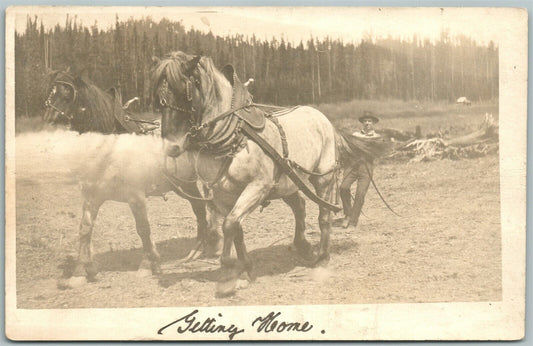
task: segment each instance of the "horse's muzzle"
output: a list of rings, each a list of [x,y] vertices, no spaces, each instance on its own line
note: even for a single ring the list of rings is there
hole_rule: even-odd
[[[164,154],[170,157],[177,157],[183,153],[183,148],[179,145],[175,143],[165,140],[164,141]]]
[[[48,123],[54,124],[57,122],[58,118],[58,113],[54,110],[50,108],[47,108],[43,116],[43,120]]]

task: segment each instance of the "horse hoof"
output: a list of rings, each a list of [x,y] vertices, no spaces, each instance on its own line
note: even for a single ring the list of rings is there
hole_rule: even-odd
[[[136,277],[139,278],[144,278],[152,276],[152,270],[145,268],[139,268],[136,273]]]
[[[298,254],[306,260],[312,260],[314,256],[313,252],[312,247],[308,242],[304,242],[306,243],[294,244]]]
[[[237,289],[238,281],[244,281],[246,280],[241,280],[233,279],[228,281],[218,282],[216,288],[216,297],[221,298],[231,296],[235,294]]]
[[[238,279],[236,283],[236,287],[235,288],[236,290],[248,288],[250,283],[248,280],[246,280]]]
[[[86,276],[74,276],[67,279],[58,281],[58,288],[63,289],[70,289],[80,287],[88,283]]]
[[[72,288],[68,286],[68,283],[66,279],[59,279],[57,283],[57,287],[62,290]]]
[[[215,258],[220,257],[222,250],[220,246],[217,245],[219,244],[207,244],[204,248],[203,255],[204,257],[209,258]]]
[[[157,276],[162,274],[162,270],[160,265],[158,264],[156,265],[152,265],[152,275]]]
[[[315,268],[320,267],[325,267],[328,265],[330,258],[329,254],[323,254],[322,256],[321,254],[315,262],[314,265]]]
[[[327,281],[330,278],[331,274],[331,270],[323,266],[318,266],[320,267],[313,268],[311,272],[311,276],[313,280],[319,282],[323,282]]]

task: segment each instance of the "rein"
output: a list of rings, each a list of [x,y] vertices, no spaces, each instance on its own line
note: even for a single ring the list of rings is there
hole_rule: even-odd
[[[373,173],[372,175],[368,167],[364,161],[363,163],[370,177],[370,179],[374,188],[381,199],[387,208],[394,214],[399,217],[403,217],[402,216],[393,210],[387,202],[382,195],[375,182],[373,178]]]
[[[235,108],[233,108],[217,116],[209,121],[204,123],[200,125],[192,126],[190,132],[189,130],[189,134],[193,137],[197,136],[200,131],[206,128],[211,126],[229,116],[240,110],[253,106],[253,103],[249,102],[248,103],[242,106]]]
[[[205,198],[191,195],[185,192],[181,186],[175,183],[175,180],[181,180],[174,175],[169,173],[168,173],[166,169],[163,169],[162,174],[163,172],[163,175],[167,180],[174,188],[176,193],[180,196],[186,199],[190,200],[206,202],[212,201],[212,196]]]
[[[160,123],[157,121],[151,121],[135,119],[128,115],[125,115],[124,118],[125,121],[131,121],[137,123],[147,124],[152,125],[158,127],[160,126]]]
[[[188,193],[183,190],[182,185],[191,185],[196,183],[196,179],[192,180],[188,180],[181,178],[177,175],[177,165],[174,159],[174,174],[169,171],[167,167],[167,161],[165,160],[164,166],[162,170],[163,175],[165,178],[175,190],[174,190],[177,194],[183,198],[190,200],[207,202],[212,200],[212,196],[205,198],[201,196],[194,196]]]

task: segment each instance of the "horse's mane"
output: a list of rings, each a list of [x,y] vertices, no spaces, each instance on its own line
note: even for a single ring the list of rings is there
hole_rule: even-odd
[[[167,81],[171,90],[179,90],[181,82],[189,78],[190,69],[189,62],[193,60],[194,56],[178,51],[169,53],[162,58],[154,69],[152,75],[152,86],[158,86],[164,76]],[[211,58],[207,57],[202,57],[198,63],[199,69],[203,71],[202,77],[208,79],[203,82],[201,91],[204,93],[204,99],[220,98],[223,93],[222,87],[222,83],[218,82],[222,80],[227,81],[222,73],[216,69]],[[157,99],[157,95],[153,95],[154,99]],[[155,93],[158,88],[154,88]]]
[[[162,58],[154,69],[152,76],[152,85],[157,86],[163,77],[165,77],[171,88],[175,90],[179,88],[179,81],[188,78],[185,73],[185,68],[186,62],[190,60],[192,57],[180,51],[169,53]],[[156,90],[154,87],[154,93]]]
[[[86,108],[86,111],[73,120],[73,128],[77,130],[88,131],[96,131],[106,133],[116,132],[114,109],[114,99],[111,95],[99,88],[88,80],[86,78],[80,77],[77,81],[78,94],[80,105]]]
[[[52,71],[48,74],[49,84],[61,83],[69,85],[73,88],[75,93],[72,113],[71,128],[80,133],[88,132],[115,133],[127,132],[115,118],[115,111],[122,110],[119,104],[117,108],[117,102],[120,103],[114,96],[98,87],[83,74],[73,73],[69,67],[67,70]]]

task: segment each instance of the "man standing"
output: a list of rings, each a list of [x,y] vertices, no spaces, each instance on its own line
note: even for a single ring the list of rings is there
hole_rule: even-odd
[[[354,162],[346,171],[342,182],[340,186],[340,196],[342,201],[345,217],[342,223],[342,228],[347,228],[350,224],[356,227],[364,202],[365,196],[371,182],[373,171],[373,159],[371,156],[362,154],[360,159]],[[365,140],[371,141],[382,136],[374,132],[374,125],[380,120],[369,111],[364,111],[359,120],[363,125],[362,129],[353,133],[352,136]],[[357,180],[357,186],[355,195],[353,209],[351,205],[351,186]]]

